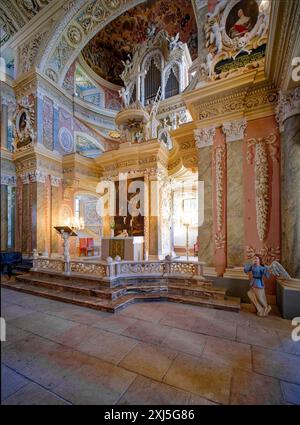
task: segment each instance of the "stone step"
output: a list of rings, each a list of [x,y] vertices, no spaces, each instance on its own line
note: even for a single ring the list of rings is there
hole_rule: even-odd
[[[118,286],[119,282],[117,280],[114,282],[110,282],[102,279],[102,277],[97,275],[93,276],[89,275],[84,277],[82,274],[71,273],[70,275],[67,275],[53,271],[48,270],[42,271],[38,271],[30,270],[28,273],[38,279],[39,278],[45,278],[56,281],[58,279],[66,283],[68,282],[73,283],[75,280],[77,284],[81,284],[85,286],[88,284],[96,284],[100,287],[108,288]]]
[[[91,283],[83,283],[85,284],[74,282],[70,283],[70,281],[58,278],[53,276],[51,280],[48,276],[35,276],[31,274],[26,274],[24,275],[20,275],[16,277],[16,281],[22,283],[26,283],[30,285],[45,288],[54,289],[58,291],[63,291],[72,292],[84,295],[113,300],[126,293],[126,288],[102,288],[97,282]]]
[[[185,296],[190,296],[199,297],[205,299],[217,299],[224,300],[226,292],[226,289],[220,288],[207,287],[195,286],[178,285],[172,284],[168,284],[168,293],[171,294]]]
[[[204,299],[196,297],[190,296],[186,296],[174,295],[168,294],[168,301],[184,303],[194,305],[205,306],[205,307],[218,309],[238,312],[240,309],[240,298],[236,297],[227,297],[223,300],[215,299]]]
[[[62,291],[55,289],[40,287],[26,283],[17,281],[2,283],[2,287],[50,299],[73,304],[113,313],[135,302],[150,301],[170,301],[221,309],[235,311],[239,311],[240,307],[240,300],[237,298],[229,298],[221,300],[213,299],[205,299],[192,296],[185,296],[170,294],[167,291],[147,293],[130,293],[113,300],[97,298],[96,296],[90,296],[64,290]]]
[[[115,306],[113,305],[113,301],[69,292],[65,291],[59,291],[54,289],[38,287],[27,283],[13,282],[6,282],[1,284],[2,287],[46,298],[53,300],[59,301],[104,311],[111,312],[115,312]]]

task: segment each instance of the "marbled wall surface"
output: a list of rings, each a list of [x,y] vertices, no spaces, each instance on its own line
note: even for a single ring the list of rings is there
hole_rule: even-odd
[[[204,261],[208,267],[213,265],[213,220],[212,197],[212,147],[205,147],[198,150],[198,155],[199,173],[198,175],[199,181],[204,181],[204,221],[203,225],[199,229],[199,261]]]
[[[1,250],[6,250],[7,248],[7,186],[5,185],[1,185]]]
[[[281,156],[281,204],[282,226],[282,263],[292,277],[300,278],[300,114],[286,119],[284,132],[282,133]]]
[[[229,266],[241,266],[244,261],[244,209],[243,204],[244,204],[243,159],[243,141],[227,142],[227,261]]]
[[[30,223],[29,216],[29,185],[24,183],[23,187],[22,208],[22,245],[21,243],[23,253],[27,253],[28,251],[28,239],[30,235],[29,234],[31,231],[29,227],[29,221]]]
[[[37,187],[37,250],[40,252],[44,252],[45,248],[45,238],[46,234],[45,223],[45,187],[44,183],[37,182]]]
[[[59,220],[59,211],[61,203],[59,187],[52,186],[51,194],[52,196],[51,202],[52,206],[51,211],[52,215],[52,219],[51,240],[51,251],[56,253],[59,252],[59,237],[57,232],[54,228],[54,226],[60,225]]]

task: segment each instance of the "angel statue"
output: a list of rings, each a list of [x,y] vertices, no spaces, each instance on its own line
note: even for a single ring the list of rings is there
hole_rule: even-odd
[[[253,258],[252,264],[246,264],[244,267],[244,272],[247,273],[252,272],[252,277],[250,283],[250,289],[247,294],[250,300],[255,307],[257,312],[257,315],[261,317],[265,317],[269,314],[271,310],[271,306],[267,302],[264,286],[263,280],[263,276],[269,278],[271,273],[272,274],[277,277],[281,277],[287,279],[292,279],[280,263],[276,261],[273,261],[270,266],[264,266],[262,258],[259,254],[255,254]]]
[[[171,37],[172,38],[168,38],[169,43],[169,47],[170,51],[175,50],[177,48],[182,48],[183,46],[183,44],[179,39],[180,34],[178,32],[176,35]]]
[[[121,88],[118,92],[119,93],[119,97],[121,97],[123,101],[124,107],[127,107],[129,104],[129,98],[128,94],[129,94],[128,88],[122,87]]]
[[[120,78],[125,82],[127,79],[131,70],[132,70],[133,64],[131,61],[131,57],[129,53],[127,56],[129,58],[125,60],[125,63],[122,59],[121,61],[124,67],[124,69],[122,73],[120,74]]]

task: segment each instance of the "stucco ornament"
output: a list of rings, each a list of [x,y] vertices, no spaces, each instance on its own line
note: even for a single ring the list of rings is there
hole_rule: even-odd
[[[254,163],[255,183],[255,197],[257,230],[260,241],[264,241],[268,234],[270,206],[270,188],[269,186],[270,176],[269,157],[274,160],[278,160],[278,149],[275,143],[277,139],[275,135],[273,134],[265,138],[249,139],[247,142],[247,160],[250,165]]]
[[[269,20],[271,4],[270,0],[255,0],[247,6],[247,11],[243,7],[243,3],[239,0],[218,0],[213,10],[206,14],[204,26],[206,44],[205,46],[211,56],[206,56],[206,62],[200,64],[198,77],[202,81],[223,78],[233,73],[241,73],[243,68],[247,69],[256,66],[260,66],[260,63],[263,59],[263,55],[256,51],[260,46],[265,45],[268,38]],[[218,63],[229,61],[223,70],[216,73],[215,68]],[[256,52],[252,59],[246,57],[254,51]],[[240,61],[239,65],[234,65],[238,56]],[[246,55],[243,57],[239,56],[242,53]]]
[[[34,126],[35,126],[35,114],[34,101],[28,96],[24,96],[21,100],[17,105],[15,113],[13,119],[14,132],[14,136],[13,147],[15,151],[23,148],[29,145],[34,142],[36,138]]]

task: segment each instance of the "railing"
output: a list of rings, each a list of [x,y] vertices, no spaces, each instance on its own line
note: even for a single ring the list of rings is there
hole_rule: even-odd
[[[195,262],[180,260],[164,260],[142,261],[118,261],[114,260],[106,261],[97,261],[71,260],[67,262],[62,259],[41,257],[33,258],[33,271],[47,271],[59,273],[87,276],[92,276],[112,280],[121,277],[141,277],[145,276],[164,277],[180,277],[200,279],[203,278],[203,262]]]

